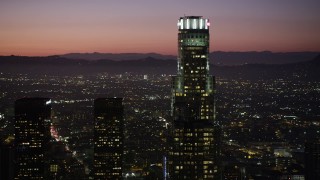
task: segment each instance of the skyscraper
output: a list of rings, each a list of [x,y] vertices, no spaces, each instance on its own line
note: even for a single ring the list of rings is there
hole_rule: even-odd
[[[45,163],[47,148],[51,137],[50,133],[51,115],[51,100],[47,98],[25,98],[15,101],[15,138],[14,142],[15,146],[15,179],[45,179],[45,174],[46,168]]]
[[[121,179],[122,175],[122,168],[123,146],[123,111],[122,98],[99,98],[94,101],[94,120],[95,118],[94,126],[94,179]]]
[[[305,143],[305,176],[306,180],[320,179],[320,141],[319,139],[317,140],[309,140],[309,141]]]
[[[177,75],[173,77],[172,92],[172,107],[173,125],[171,141],[172,145],[169,151],[169,177],[172,179],[210,179],[217,178],[218,170],[218,157],[220,152],[219,145],[219,125],[216,120],[215,116],[214,87],[215,82],[214,77],[209,75],[209,28],[210,24],[208,19],[205,19],[200,16],[186,16],[180,18],[178,21],[179,34],[178,32],[178,66]]]
[[[10,136],[8,136],[5,140],[0,142],[0,179],[6,179],[10,180],[14,178],[14,173],[13,171],[14,167],[13,161],[14,163],[14,149],[13,142],[14,138]]]

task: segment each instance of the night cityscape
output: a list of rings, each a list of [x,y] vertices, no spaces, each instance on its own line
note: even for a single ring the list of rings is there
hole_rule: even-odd
[[[22,97],[52,97],[52,135],[57,139],[56,146],[60,147],[60,151],[54,153],[65,153],[64,157],[68,159],[69,166],[73,165],[73,171],[78,171],[78,167],[82,169],[83,179],[88,179],[93,165],[93,102],[95,98],[101,97],[106,93],[123,97],[124,113],[124,160],[123,173],[131,177],[133,172],[137,177],[146,178],[148,174],[162,177],[162,165],[166,139],[167,127],[170,122],[170,108],[171,76],[167,74],[156,74],[122,73],[109,73],[65,75],[49,75],[33,73],[20,74],[12,73],[1,73],[1,135],[3,143],[13,141],[14,137],[14,101]],[[274,79],[261,79],[257,80],[238,78],[216,78],[216,99],[217,117],[222,123],[222,150],[221,154],[223,173],[226,179],[233,179],[240,176],[244,169],[246,178],[259,176],[267,177],[273,175],[279,176],[298,175],[304,175],[305,171],[304,150],[306,141],[320,136],[319,127],[319,98],[320,88],[319,81],[304,81],[293,75],[288,77],[281,77]]]
[[[304,42],[300,39],[294,39],[302,45],[290,49],[288,44],[293,42],[279,40],[279,49],[274,45],[260,46],[246,46],[247,50],[221,46],[216,49],[216,23],[211,18],[214,14],[203,13],[206,5],[214,5],[207,2],[193,13],[170,17],[178,22],[169,26],[176,27],[174,32],[166,32],[160,35],[174,43],[162,48],[141,46],[148,43],[149,30],[137,45],[137,50],[129,48],[130,53],[125,52],[133,42],[123,45],[115,43],[115,47],[107,51],[112,53],[86,52],[72,53],[74,47],[69,51],[53,51],[51,45],[47,46],[50,50],[37,54],[34,50],[39,48],[35,42],[29,46],[15,45],[17,35],[9,35],[5,28],[0,28],[0,34],[6,45],[0,45],[0,108],[0,179],[77,179],[81,180],[94,179],[125,179],[168,180],[183,179],[258,180],[270,179],[285,180],[320,180],[320,63],[319,38]],[[13,28],[4,19],[0,18],[0,23],[5,24],[8,29]],[[85,6],[99,8],[81,1],[81,9]],[[4,2],[4,6],[17,8],[15,4]],[[300,4],[296,2],[290,6],[292,10],[298,8]],[[18,13],[17,17],[27,9],[35,7],[27,6]],[[85,48],[78,42],[74,42],[79,49]],[[311,8],[309,18],[313,16],[313,8],[306,6]],[[132,31],[138,31],[135,26],[131,24]],[[60,48],[67,50],[68,43]],[[320,18],[310,18],[317,23]],[[10,47],[17,47],[23,50],[18,51]],[[18,19],[10,19],[18,25]],[[273,51],[261,51],[260,47]],[[159,46],[166,46],[159,40]],[[109,3],[116,7],[121,4]],[[88,40],[89,46],[95,41]],[[53,3],[53,7],[62,5]],[[88,38],[97,38],[88,34]],[[221,8],[228,4],[221,3]],[[11,14],[6,10],[4,15]],[[319,7],[320,3],[313,3]]]

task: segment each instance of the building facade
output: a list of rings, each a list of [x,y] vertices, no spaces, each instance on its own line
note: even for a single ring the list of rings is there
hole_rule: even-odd
[[[94,179],[122,179],[122,173],[123,141],[124,137],[123,126],[123,111],[122,98],[99,98],[94,101],[94,160]]]
[[[23,98],[15,101],[15,138],[14,142],[15,146],[15,179],[44,179],[47,168],[45,164],[46,158],[46,153],[48,150],[48,144],[50,143],[51,133],[50,135],[51,115],[51,100],[47,98]]]
[[[172,102],[171,107],[172,109],[173,123],[171,135],[171,145],[169,151],[169,175],[170,179],[215,179],[219,178],[220,130],[219,124],[216,120],[215,115],[215,102],[214,98],[215,90],[215,81],[213,76],[209,75],[209,31],[210,23],[208,19],[205,19],[200,16],[186,16],[180,18],[178,22],[179,33],[178,34],[178,64],[177,75],[173,77],[172,86]]]

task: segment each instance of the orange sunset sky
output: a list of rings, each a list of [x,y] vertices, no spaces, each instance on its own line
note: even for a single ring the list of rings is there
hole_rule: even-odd
[[[119,1],[113,0],[72,0],[68,1],[60,0],[53,1],[47,0],[39,0],[17,1],[1,0],[0,5],[0,55],[14,55],[43,56],[76,52],[127,53],[131,52],[142,53],[154,52],[164,54],[176,55],[177,49],[177,20],[184,15],[199,15],[210,19],[211,25],[210,30],[211,40],[210,51],[262,51],[266,50],[278,52],[307,51],[320,51],[320,1],[312,0],[270,0],[266,1],[248,0],[202,0],[198,1],[190,0],[133,0],[123,0]]]

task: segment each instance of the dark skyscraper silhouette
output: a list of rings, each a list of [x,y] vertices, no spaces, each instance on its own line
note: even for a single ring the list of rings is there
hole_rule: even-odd
[[[123,146],[123,111],[122,98],[99,98],[94,101],[94,117],[95,121],[94,124],[94,179],[122,179],[122,168]]]
[[[10,180],[14,178],[13,175],[13,169],[14,163],[13,165],[14,159],[14,154],[13,137],[8,137],[5,141],[1,142],[0,143],[0,179],[6,179]]]
[[[305,174],[306,180],[311,180],[320,179],[320,140],[311,140],[305,144]]]
[[[186,16],[180,18],[178,22],[179,31],[178,36],[178,70],[177,75],[173,77],[172,100],[173,125],[172,136],[172,145],[169,151],[169,175],[171,179],[212,179],[216,178],[219,171],[217,157],[220,153],[219,146],[219,125],[216,120],[215,115],[215,106],[214,95],[215,91],[214,84],[215,82],[214,77],[209,75],[209,28],[210,24],[208,19],[205,19],[200,16]]]
[[[47,98],[25,98],[15,101],[15,138],[14,142],[15,146],[15,179],[44,179],[45,177],[46,166],[45,164],[47,148],[51,137],[50,133],[51,115],[51,100]]]

